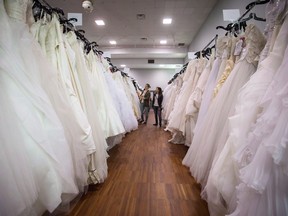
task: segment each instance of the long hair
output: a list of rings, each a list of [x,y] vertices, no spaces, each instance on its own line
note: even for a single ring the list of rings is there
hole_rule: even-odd
[[[159,92],[159,93],[157,94],[162,95],[162,91],[163,92],[161,87],[157,87]]]

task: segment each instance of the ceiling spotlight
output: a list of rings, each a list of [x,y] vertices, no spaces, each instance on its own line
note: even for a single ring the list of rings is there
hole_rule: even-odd
[[[112,40],[108,42],[112,45],[116,45],[118,43],[116,41]]]
[[[163,20],[163,24],[167,24],[165,25],[170,24],[172,23],[172,19],[170,18],[164,18]]]
[[[95,20],[95,23],[99,26],[104,26],[105,24],[106,23],[102,20]]]
[[[160,44],[167,44],[167,40],[160,40]]]
[[[126,66],[125,64],[123,64],[119,66],[123,67],[127,67]]]

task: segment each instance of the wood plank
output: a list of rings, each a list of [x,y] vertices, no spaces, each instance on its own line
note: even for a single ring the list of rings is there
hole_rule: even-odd
[[[147,125],[139,125],[139,129],[129,134],[124,138],[123,143],[119,144],[109,151],[110,158],[108,160],[109,174],[107,180],[102,184],[95,187],[94,190],[88,192],[75,206],[68,215],[71,216],[112,216],[116,215],[123,216],[149,216],[185,215],[198,216],[209,216],[206,202],[201,199],[200,194],[200,187],[190,174],[188,169],[182,165],[182,160],[186,153],[188,148],[182,145],[175,145],[167,142],[170,136],[169,132],[164,132],[164,128],[158,128],[153,126],[153,116],[150,112],[150,118]]]

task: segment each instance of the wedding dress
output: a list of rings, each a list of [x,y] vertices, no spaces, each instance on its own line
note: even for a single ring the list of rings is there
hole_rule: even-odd
[[[171,94],[169,98],[166,97],[167,103],[164,108],[163,118],[166,120],[169,120],[170,118],[171,113],[173,109],[175,102],[177,99],[179,95],[181,88],[183,84],[183,78],[184,74],[181,74],[175,79],[171,85]],[[163,99],[164,101],[165,99],[165,95]]]
[[[70,122],[74,115],[75,116],[80,133],[81,143],[86,145],[86,153],[89,159],[89,176],[88,183],[92,183],[95,184],[99,182],[103,182],[107,175],[107,170],[106,157],[108,156],[106,152],[107,144],[104,137],[101,137],[102,134],[102,128],[95,124],[92,131],[91,123],[87,120],[87,105],[84,99],[84,95],[76,67],[76,56],[67,39],[72,32],[67,35],[63,35],[61,26],[56,15],[52,15],[52,19],[48,23],[48,18],[43,21],[41,20],[31,27],[31,28],[35,35],[50,61],[58,71],[58,84],[63,86],[64,91],[63,91],[68,99],[73,111],[70,115]],[[39,30],[36,28],[40,26]],[[63,109],[65,107],[59,106]],[[94,120],[97,121],[95,116]]]
[[[106,122],[101,123],[99,114],[100,115],[97,111],[97,99],[94,94],[95,93],[93,87],[92,83],[91,72],[86,64],[85,57],[83,51],[83,49],[78,41],[74,32],[69,32],[66,37],[67,37],[67,44],[69,44],[73,50],[75,54],[75,59],[76,69],[75,73],[77,73],[79,80],[79,85],[81,85],[77,87],[83,91],[83,102],[80,103],[85,106],[84,110],[92,129],[92,133],[94,140],[96,148],[95,154],[93,154],[91,159],[95,163],[91,163],[95,168],[97,170],[98,176],[90,176],[91,179],[97,178],[98,182],[103,182],[107,177],[108,168],[107,165],[107,159],[108,155],[106,151],[108,147],[107,143],[105,139],[105,134],[103,129]],[[90,168],[92,171],[93,167]]]
[[[239,171],[239,184],[237,187],[237,205],[236,209],[231,215],[235,216],[242,215],[264,215],[270,216],[283,215],[287,215],[288,211],[287,191],[288,193],[287,182],[288,178],[287,165],[287,123],[288,110],[287,99],[288,95],[287,76],[288,51],[287,46],[287,11],[286,17],[283,25],[279,33],[271,54],[262,62],[264,66],[269,68],[274,67],[278,68],[273,78],[264,95],[257,104],[261,109],[256,121],[250,128],[246,143],[238,149],[233,158],[235,162],[236,166]],[[277,58],[282,58],[282,56],[277,56],[279,52],[283,52],[283,42],[286,42],[286,48],[283,60],[280,66],[277,63]],[[274,58],[276,62],[270,62],[269,58]]]
[[[29,164],[23,162],[23,171],[21,168],[22,164],[18,164],[17,170],[15,164],[22,161],[12,160],[9,168],[15,173],[25,171],[30,165],[33,167],[30,172],[22,173],[23,178],[14,178],[15,186],[20,193],[25,192],[19,183],[23,180],[23,184],[31,189],[31,193],[23,194],[13,194],[13,190],[7,185],[1,185],[1,190],[6,190],[6,196],[19,196],[20,202],[24,195],[27,199],[24,205],[13,203],[13,199],[2,202],[0,210],[3,215],[23,214],[25,215],[42,214],[46,209],[51,212],[61,203],[67,203],[78,194],[79,190],[76,183],[74,161],[81,161],[81,153],[79,152],[79,158],[75,158],[77,155],[68,141],[61,121],[57,115],[49,98],[42,86],[41,77],[37,63],[37,59],[42,62],[42,57],[30,50],[30,45],[34,43],[32,35],[29,34],[28,26],[25,24],[28,1],[6,1],[5,6],[8,14],[4,9],[3,0],[0,0],[0,25],[1,29],[0,46],[0,50],[1,90],[5,95],[3,103],[7,102],[11,109],[12,116],[5,116],[4,122],[11,117],[11,122],[15,122],[15,127],[20,129],[21,142],[11,142],[8,149],[17,148],[17,144],[21,144],[18,148],[25,148]],[[12,158],[16,156],[10,151],[5,154],[7,158]],[[30,185],[27,185],[27,175],[33,175]],[[4,168],[0,171],[6,173],[8,167],[3,163]],[[31,64],[31,58],[35,59],[35,63]],[[3,141],[8,134],[3,134]],[[35,189],[30,187],[35,184]],[[3,109],[10,109],[4,106]]]
[[[90,75],[90,82],[93,90],[94,96],[97,101],[97,111],[101,120],[100,121],[104,128],[106,138],[115,136],[120,135],[126,133],[122,123],[118,113],[113,103],[111,92],[109,92],[107,83],[104,76],[105,70],[103,66],[100,61],[100,57],[96,56],[92,51],[86,57]]]
[[[199,77],[199,73],[197,73],[197,68],[198,62],[200,65],[200,61],[201,60],[197,59],[189,62],[183,78],[184,82],[178,97],[174,104],[173,111],[172,109],[167,127],[167,129],[173,133],[175,133],[179,131],[184,137],[185,133],[185,110],[187,102],[197,82]]]
[[[206,83],[210,72],[211,70],[210,64],[213,60],[214,59],[214,55],[211,56],[212,61],[205,61],[207,60],[202,61],[202,65],[199,67],[198,65],[197,72],[200,73],[200,76],[193,91],[188,100],[185,111],[186,118],[185,133],[185,144],[186,146],[190,146],[193,138],[193,133],[197,119],[198,115],[198,111],[200,107],[202,98],[202,94]]]
[[[218,157],[219,154],[222,149],[228,134],[228,117],[233,113],[236,100],[235,96],[240,88],[245,84],[256,69],[256,57],[258,56],[265,45],[265,39],[261,32],[253,25],[249,25],[247,28],[245,33],[247,45],[242,52],[240,60],[236,64],[230,75],[219,92],[217,96],[212,102],[200,128],[194,135],[193,141],[186,155],[183,160],[183,164],[189,167],[192,174],[198,182],[204,186],[206,184],[213,160]]]
[[[117,71],[111,74],[114,80],[118,83],[118,86],[122,86],[122,88],[126,94],[131,106],[133,107],[134,114],[138,120],[141,118],[140,105],[140,104],[136,91],[132,83],[131,84],[129,84],[129,81],[127,80],[122,76],[120,71]],[[131,88],[133,86],[132,90]]]
[[[222,37],[217,40],[216,45],[216,58],[214,62],[213,63],[212,68],[205,86],[204,88],[204,92],[202,98],[203,98],[201,104],[199,111],[197,121],[194,130],[194,135],[199,130],[200,126],[203,122],[204,121],[204,117],[206,114],[211,102],[213,94],[213,90],[216,84],[217,77],[220,65],[221,65],[221,58],[225,49],[226,49],[227,45],[227,39],[226,37]]]
[[[108,88],[113,100],[113,103],[120,117],[121,121],[122,122],[126,132],[130,132],[137,129],[138,127],[138,123],[133,111],[132,107],[123,89],[119,86],[118,85],[112,77],[112,76],[111,72],[104,71],[104,75],[108,86]]]
[[[256,72],[239,92],[238,94],[237,101],[235,108],[235,114],[229,118],[229,136],[225,145],[218,159],[215,163],[210,173],[207,185],[205,189],[207,196],[209,209],[212,215],[221,215],[225,213],[226,209],[230,212],[234,211],[236,207],[236,196],[235,189],[239,182],[238,175],[239,175],[239,171],[233,159],[233,156],[238,149],[245,144],[250,127],[255,121],[262,109],[259,105],[259,102],[264,95],[268,87],[272,80],[275,73],[280,66],[283,59],[284,53],[288,43],[288,22],[286,18],[285,22],[282,26],[272,52],[260,63]],[[274,31],[279,31],[277,26]],[[270,45],[275,43],[273,42],[269,42]]]
[[[237,209],[230,215],[235,216],[245,215],[268,216],[288,215],[288,204],[287,195],[288,191],[287,184],[288,176],[287,146],[288,132],[287,128],[288,106],[287,99],[288,95],[287,76],[288,51],[286,47],[284,59],[265,95],[261,102],[261,106],[263,107],[263,111],[258,118],[256,123],[249,134],[247,142],[245,146],[237,151],[234,157],[238,167],[239,167],[240,183],[237,187]]]

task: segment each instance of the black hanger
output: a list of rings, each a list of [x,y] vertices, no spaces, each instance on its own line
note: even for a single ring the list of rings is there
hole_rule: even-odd
[[[38,0],[34,0],[33,3],[32,9],[33,11],[33,15],[36,21],[37,21],[43,18],[44,14],[45,13],[51,15],[52,13],[52,9],[48,7],[41,4]]]
[[[64,14],[65,15],[63,10],[59,8],[51,8],[52,11],[56,13],[60,16],[63,16],[64,18]],[[77,20],[75,17],[76,21],[77,21]],[[73,18],[72,17],[72,19],[73,19]]]
[[[266,22],[266,19],[265,18],[257,17],[258,16],[254,13],[251,14],[253,14],[253,18],[254,20]]]
[[[80,29],[75,31],[79,32],[81,34],[85,34],[85,30]]]
[[[72,22],[77,22],[77,18],[72,18],[68,19],[64,18],[60,18],[60,24],[72,24],[73,26]]]
[[[265,18],[257,17],[256,13],[250,13],[248,17],[246,18],[244,18],[240,21],[242,22],[246,22],[252,19],[259,21],[264,21],[265,23],[266,19]]]
[[[254,6],[259,5],[265,4],[269,2],[270,2],[270,0],[266,0],[260,1],[262,0],[258,0],[250,3],[246,6],[246,10],[251,10]]]
[[[226,27],[221,26],[217,26],[216,29],[220,29],[218,28],[222,29],[226,31],[231,31],[233,23],[229,23]]]

